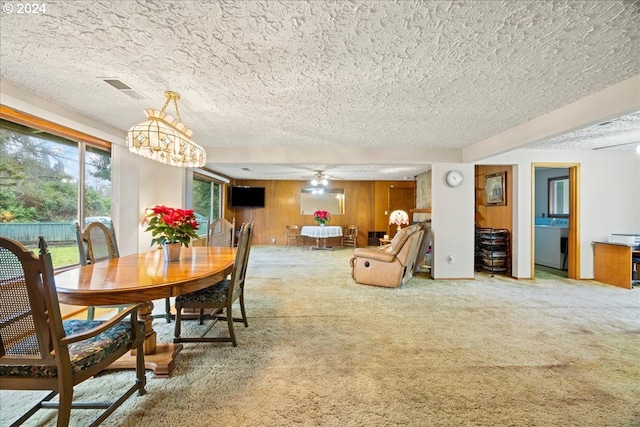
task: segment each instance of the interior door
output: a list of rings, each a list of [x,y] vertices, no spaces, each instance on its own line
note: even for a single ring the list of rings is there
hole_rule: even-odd
[[[415,208],[415,188],[389,187],[389,199],[388,214],[396,210],[404,210],[409,216],[409,221],[411,224],[412,218],[411,210]],[[397,227],[394,225],[388,225],[388,233],[391,239],[397,232]]]

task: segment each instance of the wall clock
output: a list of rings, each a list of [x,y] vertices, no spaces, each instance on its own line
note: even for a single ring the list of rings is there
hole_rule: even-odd
[[[464,179],[462,172],[456,170],[452,170],[448,172],[446,176],[446,180],[447,184],[451,187],[456,187],[462,184],[462,183]]]

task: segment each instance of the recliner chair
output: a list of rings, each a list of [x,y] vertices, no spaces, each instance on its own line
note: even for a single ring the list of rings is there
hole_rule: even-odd
[[[356,248],[350,262],[352,270],[352,277],[357,283],[387,287],[398,287],[407,282],[413,275],[417,255],[424,231],[420,225],[414,224],[400,230],[388,245],[373,249],[369,248]]]

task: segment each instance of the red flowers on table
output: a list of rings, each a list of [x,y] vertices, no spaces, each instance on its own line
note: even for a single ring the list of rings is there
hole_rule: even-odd
[[[330,218],[330,213],[327,211],[322,210],[318,210],[314,212],[314,220],[319,224],[323,225],[330,221],[331,217]]]
[[[184,209],[168,207],[163,205],[157,205],[152,208],[148,209],[143,224],[149,223],[145,231],[151,231],[153,238],[150,245],[158,244],[162,245],[166,243],[180,243],[187,247],[192,238],[198,238],[196,230],[199,225],[192,209]]]

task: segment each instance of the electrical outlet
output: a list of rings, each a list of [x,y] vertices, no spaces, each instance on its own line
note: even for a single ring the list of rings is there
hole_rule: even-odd
[[[450,264],[454,264],[454,259],[453,255],[450,255],[448,258],[448,263]]]
[[[276,238],[272,238],[271,240],[272,244],[275,244],[276,242]]]

